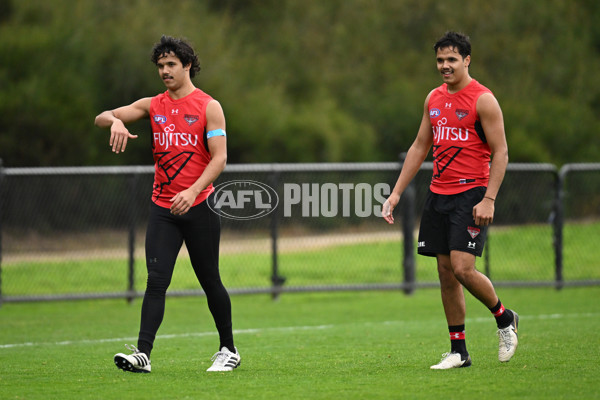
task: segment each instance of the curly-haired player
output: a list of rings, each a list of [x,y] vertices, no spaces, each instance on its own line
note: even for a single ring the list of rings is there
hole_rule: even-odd
[[[241,358],[234,344],[232,329],[231,304],[228,293],[221,281],[219,270],[220,219],[207,204],[213,201],[213,182],[225,168],[227,157],[224,113],[219,102],[193,85],[191,80],[200,69],[197,57],[192,47],[185,40],[164,36],[152,49],[151,61],[156,65],[167,90],[159,95],[140,99],[129,105],[102,112],[94,119],[97,126],[110,129],[110,145],[115,153],[125,152],[128,140],[137,138],[124,125],[145,118],[150,119],[152,131],[152,149],[155,165],[154,185],[145,245],[148,276],[141,312],[141,320],[137,346],[127,346],[134,354],[117,353],[113,359],[118,368],[132,372],[151,372],[150,356],[157,332],[164,316],[166,292],[171,280],[178,253],[185,242],[194,271],[206,295],[209,309],[214,319],[220,340],[219,348],[208,371],[231,371],[239,365]]]

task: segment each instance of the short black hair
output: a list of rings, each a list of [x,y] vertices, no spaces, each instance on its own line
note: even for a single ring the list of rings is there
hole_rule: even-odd
[[[190,72],[190,78],[193,78],[197,72],[201,70],[198,58],[190,44],[186,40],[169,36],[163,35],[160,41],[153,46],[151,57],[151,61],[156,65],[159,59],[163,56],[172,52],[176,56],[177,56],[184,66],[191,65]]]
[[[433,48],[437,54],[437,50],[441,48],[454,47],[463,58],[463,59],[470,55],[471,55],[471,45],[469,36],[464,34],[451,31],[448,31],[436,42]]]

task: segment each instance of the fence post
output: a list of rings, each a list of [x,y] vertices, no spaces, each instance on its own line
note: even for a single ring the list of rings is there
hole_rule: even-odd
[[[270,224],[270,228],[272,248],[272,273],[271,277],[272,287],[272,299],[276,300],[279,296],[281,292],[281,288],[287,278],[279,275],[278,266],[278,210],[274,210],[271,214]],[[270,185],[276,193],[279,186],[280,174],[279,171],[273,171],[270,177]]]
[[[490,230],[491,226],[488,226],[487,231],[487,235],[485,244],[484,249],[484,268],[485,274],[490,280],[491,278],[490,261]]]
[[[402,195],[401,208],[403,239],[403,268],[405,288],[404,290],[405,294],[413,294],[414,288],[416,278],[415,269],[414,241],[415,209],[416,192],[414,182],[411,181]],[[400,170],[402,169],[407,153],[405,152],[400,154]]]
[[[4,178],[4,173],[3,162],[0,158],[0,307],[2,307],[2,297],[3,299],[2,290],[2,219],[3,215],[2,198],[2,186]]]
[[[564,181],[567,169],[564,166],[559,172],[555,172],[555,198],[553,224],[553,234],[554,238],[553,243],[555,254],[555,286],[557,290],[562,289],[564,284],[563,277],[563,236],[564,214]]]
[[[128,303],[132,302],[134,298],[135,284],[135,234],[137,215],[137,208],[135,202],[136,197],[135,194],[137,190],[139,177],[139,173],[133,173],[129,179],[129,199],[128,203],[129,207],[129,214],[128,251],[129,255],[128,266],[128,279],[127,296],[126,298]]]

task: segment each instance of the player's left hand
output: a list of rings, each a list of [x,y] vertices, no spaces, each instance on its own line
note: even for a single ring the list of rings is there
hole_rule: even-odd
[[[187,189],[178,193],[170,200],[172,204],[170,208],[170,212],[174,215],[183,215],[187,213],[192,206],[196,198],[196,194],[190,189]]]
[[[481,226],[485,226],[490,225],[493,221],[494,212],[495,210],[494,201],[487,198],[485,198],[473,207],[473,216],[475,224]]]

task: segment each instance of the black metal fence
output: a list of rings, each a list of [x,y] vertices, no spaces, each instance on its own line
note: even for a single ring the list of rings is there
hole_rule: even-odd
[[[231,293],[269,293],[276,296],[283,292],[332,290],[397,289],[409,292],[417,288],[437,285],[435,259],[415,256],[415,232],[431,175],[431,164],[424,164],[395,211],[397,223],[389,226],[378,215],[381,205],[396,181],[400,168],[400,163],[327,163],[323,164],[284,164],[228,165],[217,182],[217,212],[222,213],[221,270],[223,280]],[[144,235],[154,171],[151,166],[126,167],[14,168],[0,169],[0,301],[8,302],[62,299],[120,297],[131,299],[142,295],[145,284]],[[565,285],[600,284],[600,263],[595,252],[600,236],[600,164],[568,164],[559,169],[549,164],[510,164],[496,204],[496,215],[483,257],[477,264],[498,285],[550,285],[559,288]],[[202,295],[183,246],[169,291],[170,295]]]

